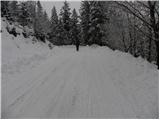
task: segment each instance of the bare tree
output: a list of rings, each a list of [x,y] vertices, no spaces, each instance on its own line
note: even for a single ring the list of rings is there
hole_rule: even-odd
[[[146,30],[144,30],[136,26],[134,26],[134,28],[137,27],[140,32],[141,32],[150,39],[149,42],[149,56],[150,58],[151,50],[152,42],[150,41],[154,41],[154,42],[156,46],[156,52],[157,56],[156,61],[158,68],[159,66],[159,22],[158,17],[159,19],[158,8],[158,1],[152,1],[144,2],[146,1],[129,2],[125,1],[123,2],[115,1],[116,5],[117,4],[124,9],[124,11],[128,13],[133,15],[135,17],[140,21],[142,22],[144,26],[148,28],[149,32],[146,32]],[[150,15],[149,16],[145,16],[145,12],[146,12]],[[143,10],[139,8],[141,7],[139,7],[140,5],[143,9]],[[136,45],[132,46],[135,47],[135,46]],[[135,41],[134,42],[135,44]]]

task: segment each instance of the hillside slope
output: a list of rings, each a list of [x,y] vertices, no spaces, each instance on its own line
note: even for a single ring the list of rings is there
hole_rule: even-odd
[[[21,28],[15,25],[9,25],[8,21],[7,21],[3,18],[2,17],[3,21],[1,23],[1,28],[2,34],[1,32],[2,54],[2,77],[4,77],[11,74],[16,73],[16,71],[20,71],[25,69],[23,68],[29,65],[32,66],[34,66],[36,60],[36,63],[41,60],[46,58],[47,56],[47,55],[51,53],[51,51],[48,46],[49,42],[45,43],[40,42],[36,40],[33,36],[29,36],[28,38],[24,38],[23,34],[22,33],[23,29],[21,29],[22,27]],[[12,27],[14,26],[20,35],[16,35],[18,36],[16,37],[13,35],[8,33],[8,32],[6,29],[6,27]],[[34,38],[34,42],[33,40]]]

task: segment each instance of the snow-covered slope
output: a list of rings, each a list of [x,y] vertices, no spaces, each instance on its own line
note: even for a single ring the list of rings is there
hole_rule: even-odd
[[[24,39],[22,35],[16,38],[4,31],[3,30],[2,37],[2,117],[5,118],[158,118],[158,87],[158,71],[155,65],[149,63],[141,58],[135,58],[129,54],[118,51],[113,51],[106,47],[81,47],[79,52],[75,52],[75,46],[70,46],[54,47],[53,50],[49,50],[48,45],[41,43],[32,44],[31,39],[33,38]]]
[[[2,19],[6,21],[2,21],[1,23],[2,27],[1,26],[2,31],[1,35],[2,49],[2,73],[5,73],[1,75],[13,73],[17,71],[23,70],[25,66],[32,65],[34,65],[35,60],[36,62],[46,57],[51,51],[48,46],[49,43],[35,42],[33,42],[34,37],[30,36],[29,38],[24,38],[24,36],[22,34],[23,29],[21,29],[18,27],[14,25],[11,25],[9,26],[9,24],[5,19]],[[21,34],[16,36],[18,37],[13,36],[13,35],[8,33],[6,29],[7,26],[10,28],[14,26],[15,27],[17,32]]]

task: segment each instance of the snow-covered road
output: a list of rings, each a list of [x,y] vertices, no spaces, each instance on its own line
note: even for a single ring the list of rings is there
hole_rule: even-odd
[[[88,47],[81,47],[80,52],[76,52],[74,47],[62,47],[53,49],[53,54],[35,67],[27,70],[23,73],[18,75],[12,80],[6,82],[2,81],[2,117],[5,118],[158,118],[158,70],[152,65],[140,59],[134,58],[130,55],[116,51],[113,51],[105,47],[92,48]]]

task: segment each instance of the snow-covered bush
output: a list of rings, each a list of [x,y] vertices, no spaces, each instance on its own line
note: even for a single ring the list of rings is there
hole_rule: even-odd
[[[34,33],[33,29],[29,28],[28,26],[24,26],[23,31],[23,35],[26,35],[23,37],[27,37],[35,35],[34,34]]]
[[[12,24],[14,23],[11,23],[7,24],[6,28],[8,32],[9,33],[15,36],[16,38],[18,34],[18,32],[17,34],[16,29],[14,25]]]

